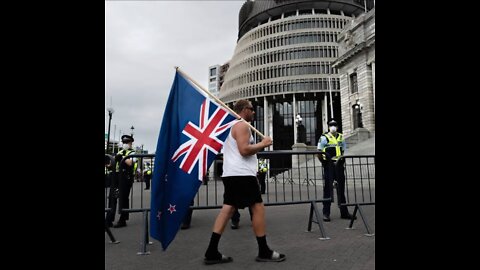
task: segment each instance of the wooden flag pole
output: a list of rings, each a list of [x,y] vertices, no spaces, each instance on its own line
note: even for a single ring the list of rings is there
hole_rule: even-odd
[[[211,98],[213,99],[223,107],[228,110],[228,111],[234,115],[239,119],[245,122],[252,129],[259,135],[264,138],[266,136],[263,134],[246,121],[234,111],[225,104],[220,100],[209,92],[209,91],[205,89],[198,83],[189,76],[182,71],[178,66],[175,66],[175,69],[180,73],[186,78],[192,82],[199,88],[204,92]]]

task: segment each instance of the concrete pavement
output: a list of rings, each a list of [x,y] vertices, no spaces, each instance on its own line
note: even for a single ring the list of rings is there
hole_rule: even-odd
[[[364,236],[367,232],[363,223],[358,214],[352,230],[346,229],[350,221],[341,219],[338,207],[333,204],[331,210],[332,222],[324,222],[324,227],[329,240],[320,240],[320,232],[317,224],[313,223],[311,232],[307,232],[310,204],[302,204],[298,205],[273,206],[266,207],[267,239],[270,248],[285,254],[287,258],[284,262],[274,263],[263,263],[255,261],[258,249],[249,218],[248,209],[240,210],[241,215],[240,228],[232,231],[228,225],[219,243],[219,249],[223,254],[233,257],[233,263],[214,265],[203,265],[203,257],[209,241],[213,224],[219,209],[205,210],[194,210],[191,229],[185,230],[180,230],[166,251],[162,251],[161,244],[157,240],[149,238],[153,244],[146,246],[151,255],[136,255],[141,249],[142,225],[142,213],[131,213],[127,228],[110,228],[120,244],[111,244],[105,232],[105,270],[122,270],[139,269],[143,270],[164,269],[268,269],[311,269],[334,270],[375,270],[375,236]],[[375,153],[375,139],[372,138],[347,150],[346,155],[366,155]],[[375,233],[375,206],[364,206],[363,210],[371,230]],[[143,200],[148,208],[149,194]],[[321,213],[322,204],[318,203],[318,207]],[[354,207],[349,207],[351,214]]]
[[[234,261],[230,263],[217,265],[203,265],[203,259],[204,253],[208,245],[214,220],[220,209],[194,211],[191,228],[187,230],[180,230],[175,238],[166,251],[162,251],[160,243],[154,239],[149,239],[154,243],[146,248],[151,255],[136,255],[141,249],[142,213],[132,213],[127,227],[116,229],[112,227],[112,232],[120,243],[111,245],[105,232],[105,269],[119,270],[134,269],[148,270],[153,269],[272,269],[297,269],[370,270],[375,269],[375,236],[365,236],[366,230],[360,218],[355,221],[353,230],[347,230],[349,220],[340,219],[338,207],[332,205],[332,221],[323,223],[329,240],[319,240],[320,234],[317,223],[312,224],[312,232],[307,232],[309,204],[302,205],[270,206],[266,208],[267,232],[267,238],[269,247],[287,255],[286,261],[278,263],[262,263],[254,261],[257,254],[257,244],[250,224],[248,210],[239,210],[242,215],[239,230],[231,230],[229,224],[220,240],[219,249],[223,254],[233,257]],[[365,206],[364,211],[372,231],[375,232],[375,206]],[[321,202],[318,206],[321,212]],[[349,212],[354,212],[352,207]]]

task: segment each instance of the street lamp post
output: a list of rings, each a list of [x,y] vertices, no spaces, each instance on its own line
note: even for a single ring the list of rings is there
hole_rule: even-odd
[[[116,125],[115,123],[114,128],[113,140],[112,145],[112,153],[115,153],[115,146],[116,130]]]
[[[107,148],[106,152],[108,153],[108,149],[110,141],[110,133],[111,121],[114,110],[114,109],[110,107],[108,108],[107,109],[109,116],[108,135],[107,133]]]
[[[133,132],[134,128],[133,124],[130,129],[131,129],[131,134],[132,138],[134,133]]]

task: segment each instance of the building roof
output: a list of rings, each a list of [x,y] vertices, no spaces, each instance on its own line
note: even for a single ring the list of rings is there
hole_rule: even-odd
[[[247,0],[240,9],[239,16],[239,27],[238,40],[247,32],[261,23],[269,19],[269,17],[279,16],[283,13],[288,12],[305,9],[318,9],[325,10],[329,9],[335,11],[342,11],[347,14],[352,14],[357,16],[365,12],[365,8],[363,5],[364,0],[335,0],[331,1],[323,0],[283,0],[255,1]],[[373,0],[367,0],[367,7],[368,10],[373,7]]]

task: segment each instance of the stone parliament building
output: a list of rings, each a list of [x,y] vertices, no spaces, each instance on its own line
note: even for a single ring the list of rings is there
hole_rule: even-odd
[[[335,119],[348,143],[353,144],[374,136],[375,130],[375,14],[374,1],[354,0],[347,1],[281,0],[252,1],[247,0],[240,9],[238,38],[233,57],[226,64],[209,67],[215,68],[221,81],[217,83],[219,90],[217,94],[222,101],[229,105],[240,99],[249,99],[256,108],[256,118],[253,124],[260,132],[273,138],[275,143],[270,150],[315,149],[321,134],[327,131],[327,122],[331,119]]]

